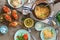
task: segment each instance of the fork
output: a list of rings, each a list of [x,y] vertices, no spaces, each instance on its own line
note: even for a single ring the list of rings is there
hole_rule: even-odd
[[[31,34],[31,29],[28,28],[28,31],[33,39],[34,40],[36,40],[35,36]]]
[[[60,27],[57,26],[55,21],[53,20],[52,19],[52,24],[54,27],[57,33],[57,35],[58,35],[59,29]],[[56,40],[58,40],[58,36],[57,37],[56,35]]]

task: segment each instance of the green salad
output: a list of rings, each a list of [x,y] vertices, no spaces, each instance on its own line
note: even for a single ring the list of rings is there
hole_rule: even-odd
[[[19,36],[17,36],[18,40],[28,40],[28,34],[24,34],[23,36],[22,34]]]

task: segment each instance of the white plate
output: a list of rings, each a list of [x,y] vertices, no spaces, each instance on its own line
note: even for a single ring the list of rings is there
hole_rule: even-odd
[[[20,4],[16,7],[15,8],[18,8],[24,5],[28,0],[19,0],[17,1],[22,1],[22,4]],[[7,0],[9,5],[14,8],[15,7],[9,2],[12,0]]]

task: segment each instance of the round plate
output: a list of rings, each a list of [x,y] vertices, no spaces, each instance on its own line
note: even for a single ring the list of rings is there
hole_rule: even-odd
[[[50,27],[45,27],[47,28],[44,28],[41,32],[40,36],[42,40],[56,40],[56,32],[54,28]],[[44,36],[43,31],[46,29],[52,30],[54,36],[50,39],[45,39]]]
[[[28,0],[17,0],[22,2],[22,4],[20,4],[16,7],[15,8],[18,8],[24,5]],[[9,2],[12,0],[8,0],[8,4],[12,7],[14,8],[15,7]]]
[[[28,34],[28,40],[30,40],[30,33],[27,31],[23,29],[22,29],[20,30],[19,30],[15,33],[14,40],[19,40],[15,37],[20,36],[22,35],[20,34],[25,35],[23,34]]]

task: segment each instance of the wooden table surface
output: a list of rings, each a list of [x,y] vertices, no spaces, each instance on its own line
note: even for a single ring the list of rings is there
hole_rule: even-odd
[[[14,35],[17,30],[21,29],[21,26],[16,27],[18,28],[13,28],[9,27],[9,32],[5,35],[1,35],[0,33],[0,40],[14,40]],[[36,32],[38,31],[32,29],[32,33],[36,38],[37,40],[41,40],[40,35],[39,37],[40,32]],[[5,6],[6,1],[7,0],[0,0],[0,11],[2,7],[4,4]],[[59,30],[58,36],[58,40],[60,40],[60,32]],[[33,40],[32,37],[31,40]],[[60,1],[60,0],[59,0],[59,1]]]

